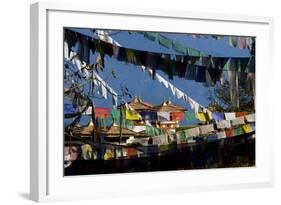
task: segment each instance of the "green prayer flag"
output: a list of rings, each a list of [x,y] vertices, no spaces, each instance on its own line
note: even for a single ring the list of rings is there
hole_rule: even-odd
[[[196,115],[194,112],[186,112],[185,115],[187,121],[192,122],[197,120]]]
[[[185,131],[181,131],[180,134],[180,140],[181,142],[185,142],[187,138],[186,133]]]
[[[172,48],[172,41],[166,37],[160,34],[159,37],[159,44],[167,48]]]
[[[229,45],[233,47],[236,47],[238,43],[238,38],[234,36],[232,38],[230,35],[229,40]]]
[[[120,109],[112,109],[111,112],[109,119],[109,123],[111,124],[115,123],[118,126],[120,126],[120,117],[121,119],[120,113]],[[130,120],[126,120],[125,118],[125,114],[123,110],[122,112],[123,118],[122,123],[122,127],[127,127],[125,128],[132,127],[135,125],[135,124],[136,123]]]
[[[154,126],[146,126],[145,134],[149,136],[157,136],[165,133],[166,132],[162,129],[153,127]]]
[[[120,110],[118,109],[112,109],[111,111],[109,120],[112,125],[114,123],[118,125],[120,124]]]
[[[234,128],[234,132],[235,136],[244,134],[244,132],[242,128],[243,127],[239,127],[235,129]]]
[[[201,57],[200,56],[200,51],[197,50],[192,48],[187,48],[187,52],[189,56]]]
[[[245,69],[245,72],[254,73],[255,73],[255,58],[253,57],[251,57],[247,66]]]
[[[247,67],[249,63],[249,58],[241,58],[240,61],[240,67],[239,71],[241,72],[245,72]]]
[[[231,58],[229,58],[227,62],[225,64],[223,68],[223,70],[227,71],[230,70]]]
[[[186,54],[186,50],[185,46],[184,46],[180,43],[173,41],[172,44],[174,50],[180,53],[185,54]]]
[[[155,41],[157,38],[159,34],[155,32],[144,32],[144,37],[145,37],[150,40]]]
[[[208,57],[209,55],[201,51],[200,52],[200,57]]]
[[[239,71],[239,67],[240,67],[239,63],[239,59],[235,58],[231,58],[230,61],[230,65],[229,70],[234,71]]]

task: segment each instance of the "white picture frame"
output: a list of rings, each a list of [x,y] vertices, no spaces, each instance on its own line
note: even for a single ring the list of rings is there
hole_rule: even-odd
[[[31,4],[30,27],[30,75],[31,79],[30,86],[30,114],[31,118],[30,137],[30,198],[35,201],[51,201],[56,200],[89,199],[118,196],[169,193],[179,193],[193,191],[215,190],[273,186],[273,139],[268,136],[270,126],[269,122],[272,117],[270,98],[271,94],[270,83],[262,84],[263,81],[270,82],[270,77],[263,67],[272,67],[273,19],[268,17],[258,17],[176,11],[146,10],[115,8],[98,8],[94,4],[54,3],[44,3]],[[62,96],[62,69],[62,44],[62,30],[64,26],[75,27],[95,27],[107,29],[145,30],[158,31],[168,31],[216,34],[248,35],[257,37],[256,62],[257,95],[256,100],[257,119],[256,150],[256,166],[251,168],[238,168],[195,170],[140,173],[67,177],[63,177],[63,160],[61,156],[63,152],[62,119]],[[107,189],[109,183],[115,189]],[[70,187],[80,187],[84,188],[75,190]]]

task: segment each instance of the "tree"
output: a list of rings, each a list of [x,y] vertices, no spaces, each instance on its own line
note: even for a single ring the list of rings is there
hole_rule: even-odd
[[[240,111],[255,112],[254,97],[252,90],[247,87],[249,86],[239,86],[239,104],[240,104],[239,108],[231,106],[230,91],[230,87],[228,82],[227,82],[222,85],[220,84],[216,84],[213,89],[209,89],[208,96],[209,94],[208,98],[210,101],[210,105],[209,103],[208,107],[211,111],[224,112],[233,112]]]

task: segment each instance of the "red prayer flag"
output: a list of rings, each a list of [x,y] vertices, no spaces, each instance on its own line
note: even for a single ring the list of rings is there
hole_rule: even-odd
[[[234,132],[232,128],[228,129],[225,130],[226,137],[230,137],[234,136]]]
[[[172,120],[175,121],[182,121],[184,118],[185,117],[184,112],[173,112],[172,115]]]
[[[127,157],[132,158],[137,156],[137,150],[133,148],[125,148],[125,152],[127,153]]]
[[[110,108],[104,108],[98,107],[100,108],[95,108],[95,116],[98,117],[110,117],[110,110],[111,112]]]
[[[248,115],[248,112],[236,112],[236,117],[240,117]]]

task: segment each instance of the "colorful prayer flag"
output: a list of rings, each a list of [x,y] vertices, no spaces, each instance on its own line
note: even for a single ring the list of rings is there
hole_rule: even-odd
[[[98,117],[110,117],[110,108],[106,108],[98,107],[99,108],[95,108],[95,116]]]
[[[250,124],[246,124],[242,126],[242,127],[245,132],[245,133],[249,133],[253,131],[253,130]]]
[[[224,113],[222,112],[213,112],[212,115],[213,119],[217,122],[224,120]]]
[[[201,112],[198,112],[197,114],[197,118],[202,122],[206,122],[207,120],[205,113]]]
[[[173,112],[172,115],[172,120],[177,121],[182,121],[183,120],[185,115],[184,116],[184,112]]]
[[[138,113],[136,111],[127,109],[125,112],[126,119],[129,120],[141,120],[141,115]]]
[[[236,117],[242,117],[247,115],[249,113],[247,112],[236,112]]]
[[[190,122],[193,122],[197,120],[196,115],[194,112],[186,112],[185,115],[186,120]]]

